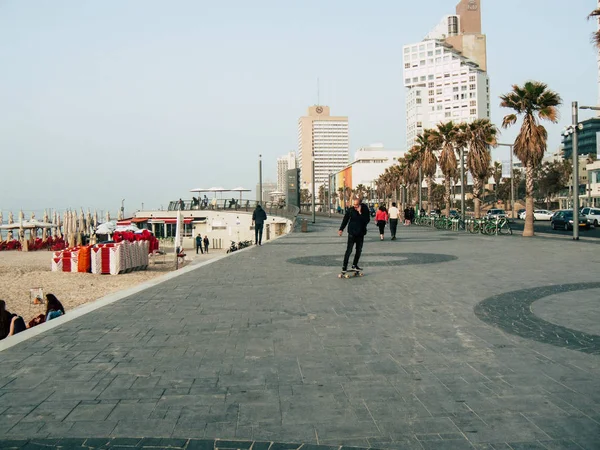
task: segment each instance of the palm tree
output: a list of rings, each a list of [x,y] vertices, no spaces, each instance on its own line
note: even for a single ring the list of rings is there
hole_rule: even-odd
[[[558,107],[562,102],[560,95],[553,91],[549,90],[545,83],[533,81],[528,81],[523,86],[513,85],[512,91],[500,97],[502,107],[513,109],[515,112],[504,116],[502,127],[506,128],[515,124],[519,115],[523,115],[523,122],[514,144],[514,154],[525,165],[526,185],[526,218],[523,236],[534,236],[533,224],[534,196],[534,170],[541,162],[547,147],[547,131],[537,120],[548,120],[555,124],[558,120]]]
[[[451,180],[455,175],[458,167],[455,147],[458,140],[458,130],[456,125],[451,121],[444,123],[440,123],[432,132],[430,141],[432,146],[439,152],[439,164],[445,178],[444,182],[445,190],[444,200],[445,204],[444,215],[449,216],[450,210],[451,184]]]
[[[432,129],[425,129],[422,134],[417,136],[416,145],[418,147],[419,163],[422,170],[422,175],[427,179],[427,196],[428,208],[431,209],[432,205],[431,201],[433,178],[436,172],[438,160],[434,148],[431,144]]]
[[[492,168],[491,169],[491,173],[492,177],[494,180],[494,189],[495,201],[497,204],[498,200],[498,190],[502,176],[502,163],[498,161],[495,161]]]
[[[592,38],[593,43],[599,48],[600,48],[600,28],[595,32],[593,33]],[[594,18],[600,16],[600,1],[598,2],[598,6],[599,7],[594,10],[588,15],[588,19]]]
[[[358,184],[354,190],[355,195],[360,197],[362,199],[366,197],[367,193],[367,187],[362,184]]]
[[[467,125],[466,134],[466,139],[469,149],[466,161],[466,165],[473,178],[473,187],[474,209],[475,218],[480,218],[481,198],[481,193],[489,174],[491,159],[490,147],[497,145],[496,136],[498,129],[487,119],[479,119]]]

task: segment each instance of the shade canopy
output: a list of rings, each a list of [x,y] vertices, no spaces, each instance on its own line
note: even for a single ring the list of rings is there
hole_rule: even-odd
[[[230,190],[230,191],[241,192],[250,192],[251,190],[252,189],[248,189],[241,187],[237,187],[235,188]]]
[[[196,189],[191,189],[190,192],[209,192],[209,189],[201,188],[194,188]]]
[[[207,190],[209,192],[224,192],[231,191],[230,189],[226,189],[222,187],[212,187]]]

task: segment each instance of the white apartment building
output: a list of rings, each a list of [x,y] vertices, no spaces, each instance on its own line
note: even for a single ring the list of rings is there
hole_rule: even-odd
[[[287,171],[291,169],[295,169],[297,166],[296,156],[295,152],[290,152],[285,155],[277,159],[277,191],[281,192],[285,192],[287,183],[286,179]]]
[[[407,149],[415,144],[417,136],[427,128],[432,128],[441,122],[470,122],[476,119],[490,118],[489,79],[486,72],[486,38],[481,33],[481,16],[479,0],[461,0],[456,8],[457,14],[447,16],[432,30],[428,33],[423,42],[403,46],[404,85],[407,89],[406,103],[407,119]]]
[[[337,172],[346,166],[349,160],[349,145],[348,118],[340,116],[331,116],[329,106],[314,105],[308,108],[308,115],[300,118],[298,125],[298,166],[300,170],[301,184],[301,189],[312,189],[312,172],[311,167],[314,154],[315,168],[315,191],[322,184],[327,183],[330,174]]]
[[[361,148],[356,151],[354,161],[350,164],[352,167],[352,189],[361,184],[365,186],[372,186],[376,179],[383,174],[385,170],[397,162],[405,153],[405,151],[392,149],[386,149],[383,144],[380,143]]]
[[[407,149],[415,144],[417,136],[427,128],[432,128],[441,122],[470,122],[477,119],[490,117],[489,88],[489,80],[487,74],[474,63],[463,56],[448,44],[438,40],[429,40],[416,44],[404,46],[404,85],[408,88],[406,101],[407,119]]]

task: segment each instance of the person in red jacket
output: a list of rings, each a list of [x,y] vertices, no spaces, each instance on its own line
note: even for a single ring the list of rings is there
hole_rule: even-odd
[[[375,219],[380,233],[380,239],[384,241],[384,232],[385,226],[388,220],[389,220],[389,216],[386,207],[383,205],[381,205],[376,213]]]

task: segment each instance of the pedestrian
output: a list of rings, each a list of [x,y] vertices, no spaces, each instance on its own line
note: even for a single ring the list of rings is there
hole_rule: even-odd
[[[201,234],[198,234],[196,237],[195,241],[196,245],[196,253],[197,255],[199,250],[201,254],[205,253],[203,251],[203,242]]]
[[[207,235],[205,235],[205,237],[203,239],[205,253],[207,253],[208,255],[209,243],[209,239]]]
[[[263,230],[264,222],[267,218],[266,213],[259,203],[257,205],[252,216],[252,222],[255,228],[255,245],[261,245],[262,239]]]
[[[386,208],[385,205],[381,205],[377,211],[375,218],[376,222],[377,227],[378,225],[380,236],[380,240],[384,240],[384,232],[385,226],[389,218],[389,216]]]
[[[349,259],[355,245],[356,245],[355,253],[352,266],[352,271],[361,271],[362,269],[358,265],[362,250],[365,236],[367,232],[367,225],[370,220],[369,209],[358,197],[353,200],[353,207],[345,215],[338,232],[338,236],[342,236],[345,227],[348,226],[348,238],[346,251],[344,257],[342,269],[342,274],[346,274]]]
[[[407,226],[409,223],[410,210],[407,205],[407,207],[404,210],[404,226]]]
[[[411,206],[410,210],[409,211],[409,225],[413,223],[415,216],[415,208]]]
[[[0,300],[0,340],[18,333],[26,329],[26,325],[22,317],[10,312],[6,310],[6,305],[4,300]]]
[[[179,210],[184,210],[184,202],[180,197],[179,202]]]
[[[389,221],[391,236],[391,240],[396,240],[396,235],[399,216],[399,211],[395,202],[394,203],[393,201],[392,206],[389,210]]]

